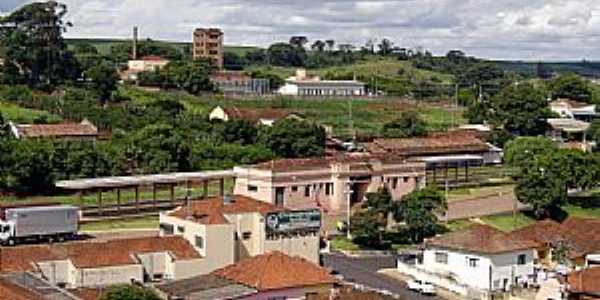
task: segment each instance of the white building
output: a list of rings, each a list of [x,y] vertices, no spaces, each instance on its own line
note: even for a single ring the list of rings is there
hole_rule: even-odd
[[[319,260],[319,248],[320,212],[316,210],[291,211],[282,209],[270,204],[247,197],[236,195],[199,200],[170,212],[160,214],[161,236],[180,236],[189,241],[205,260],[202,270],[203,275],[244,259],[274,251],[278,251],[291,256],[298,256],[317,264]]]
[[[321,78],[316,76],[314,77],[307,76],[306,71],[302,69],[296,71],[297,72],[296,76],[293,76],[287,79],[285,84],[279,89],[278,93],[282,95],[295,96],[362,96],[366,94],[365,89],[365,83],[355,80],[321,80]]]
[[[574,119],[582,121],[591,122],[598,114],[596,105],[571,100],[567,99],[558,99],[550,104],[551,111],[559,115],[561,118]]]
[[[398,262],[398,270],[417,279],[429,282],[435,285],[472,298],[484,299],[493,293],[502,293],[530,280],[534,274],[534,256],[536,244],[531,241],[521,239],[488,226],[476,225],[467,230],[454,232],[426,241],[422,259],[414,266],[401,261]]]

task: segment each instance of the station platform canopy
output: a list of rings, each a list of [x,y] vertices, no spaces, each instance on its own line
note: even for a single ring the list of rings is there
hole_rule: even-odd
[[[439,164],[454,163],[477,162],[483,162],[484,159],[483,156],[477,155],[452,155],[448,156],[438,156],[426,157],[418,158],[417,160],[424,162],[427,164]]]
[[[233,170],[222,170],[218,171],[209,171],[203,172],[181,173],[159,174],[149,175],[110,177],[59,181],[55,183],[56,187],[68,190],[87,190],[107,188],[122,188],[140,186],[145,186],[157,184],[175,184],[189,182],[197,182],[217,180],[236,177],[236,172]]]

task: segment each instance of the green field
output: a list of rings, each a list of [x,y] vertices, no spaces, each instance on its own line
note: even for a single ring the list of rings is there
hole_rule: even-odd
[[[345,74],[354,73],[358,76],[365,77],[376,77],[395,78],[402,74],[410,78],[412,82],[429,81],[434,80],[443,83],[451,83],[453,79],[452,75],[446,74],[415,68],[411,62],[398,60],[394,58],[378,57],[368,57],[367,60],[346,66],[329,67],[325,68],[308,70],[308,74],[324,77],[328,74]],[[258,66],[254,67],[249,67],[247,71],[254,71],[261,70],[273,73],[283,78],[286,78],[295,74],[297,68],[292,68],[268,66]]]
[[[85,231],[89,232],[94,231],[106,231],[121,230],[144,229],[158,229],[159,221],[157,216],[149,216],[145,217],[133,218],[128,219],[118,220],[106,220],[95,222],[91,222],[80,225],[80,231]]]
[[[522,213],[517,213],[516,215],[510,214],[501,215],[485,217],[480,219],[485,223],[500,230],[505,232],[509,232],[515,230],[528,226],[535,223],[535,219],[532,218]]]
[[[31,109],[23,108],[13,104],[0,101],[0,112],[5,119],[12,121],[16,123],[22,123],[26,124],[33,123],[37,118],[44,117],[51,123],[56,123],[61,121],[62,119],[60,116],[54,115],[44,111],[35,110]]]
[[[348,136],[350,123],[350,109],[352,109],[352,121],[355,129],[359,135],[373,135],[379,133],[383,124],[398,117],[402,111],[413,110],[420,112],[429,125],[429,129],[435,131],[444,130],[455,125],[465,124],[462,108],[452,108],[440,102],[414,101],[395,99],[339,99],[305,99],[278,97],[265,99],[255,98],[243,99],[225,99],[219,96],[207,97],[197,97],[181,92],[170,92],[166,91],[154,92],[143,91],[133,87],[124,87],[121,91],[138,103],[146,103],[158,97],[163,98],[178,99],[183,102],[187,109],[194,112],[207,115],[213,107],[218,105],[225,106],[234,106],[242,108],[263,109],[277,108],[290,110],[304,115],[309,120],[323,125],[332,126],[336,135]]]

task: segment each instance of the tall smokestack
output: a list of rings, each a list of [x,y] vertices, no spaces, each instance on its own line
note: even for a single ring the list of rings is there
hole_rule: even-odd
[[[133,60],[137,60],[137,52],[138,34],[138,27],[136,26],[134,27],[133,28],[133,37],[132,54],[132,58]]]

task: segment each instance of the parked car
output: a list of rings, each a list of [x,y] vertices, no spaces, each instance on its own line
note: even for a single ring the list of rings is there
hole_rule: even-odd
[[[436,295],[435,288],[431,283],[420,281],[422,280],[413,280],[408,282],[408,289],[422,294],[425,295]]]

